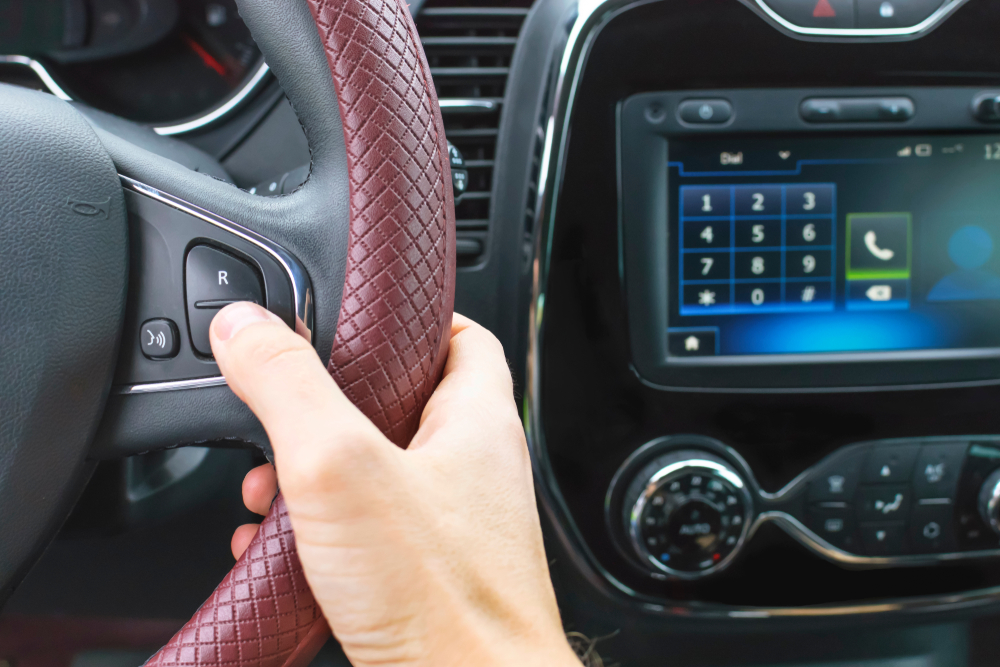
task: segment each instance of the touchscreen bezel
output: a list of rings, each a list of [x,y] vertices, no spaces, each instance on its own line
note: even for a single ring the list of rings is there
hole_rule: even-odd
[[[627,98],[618,107],[618,154],[620,265],[628,307],[633,364],[638,375],[649,384],[682,389],[753,391],[817,391],[935,386],[945,383],[1000,383],[1000,348],[931,349],[875,352],[840,352],[684,357],[669,355],[667,331],[670,315],[670,280],[673,275],[669,246],[667,167],[670,138],[717,135],[780,136],[829,136],[839,134],[950,134],[974,131],[989,135],[997,129],[977,122],[970,112],[970,101],[984,90],[975,88],[789,89],[644,93]],[[807,124],[799,115],[799,104],[808,97],[856,97],[869,96],[912,98],[918,113],[905,122]],[[735,111],[726,123],[715,125],[689,125],[674,112],[682,101],[696,98],[722,98],[730,101]]]

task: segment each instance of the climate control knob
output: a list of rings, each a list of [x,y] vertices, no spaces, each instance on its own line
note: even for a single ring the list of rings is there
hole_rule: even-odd
[[[676,578],[694,579],[719,571],[732,561],[746,538],[753,514],[752,497],[742,476],[727,462],[718,456],[697,450],[682,450],[663,455],[645,466],[630,486],[625,497],[625,524],[628,528],[631,545],[642,563]]]
[[[979,507],[982,518],[996,533],[1000,534],[1000,470],[996,470],[985,482],[980,492],[979,501]]]

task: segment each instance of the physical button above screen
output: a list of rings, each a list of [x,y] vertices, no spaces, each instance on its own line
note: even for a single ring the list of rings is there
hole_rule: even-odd
[[[733,107],[729,101],[722,99],[703,99],[701,100],[684,100],[678,107],[678,117],[684,122],[690,124],[723,124],[733,117]]]
[[[913,101],[904,97],[862,97],[858,98],[810,98],[803,101],[800,106],[800,114],[803,120],[812,123],[878,122],[901,122],[911,119],[915,114],[915,107]]]

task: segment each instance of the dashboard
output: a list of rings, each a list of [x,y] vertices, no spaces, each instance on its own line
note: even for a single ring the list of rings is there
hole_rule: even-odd
[[[268,70],[233,0],[67,0],[63,2],[4,3],[8,14],[0,44],[0,80],[30,85],[139,123],[156,126],[162,134],[178,134],[202,127],[229,112],[266,83]]]
[[[697,2],[428,0],[416,16],[462,177],[456,185],[459,249],[456,308],[496,332],[514,369],[557,593],[567,629],[602,638],[598,650],[621,665],[688,664],[873,665],[994,664],[1000,597],[1000,189],[1000,56],[995,47],[1000,5],[982,0],[706,0]],[[289,193],[309,176],[309,153],[301,130],[230,0],[76,0],[30,24],[47,27],[47,48],[31,48],[8,33],[0,79],[41,88],[153,128],[212,154],[238,186],[263,197]],[[112,569],[98,546],[107,492],[94,482],[68,532],[89,540],[84,548],[65,539],[38,568],[53,573],[88,548],[91,569]],[[157,506],[115,500],[116,530],[145,546],[139,525],[163,525],[180,495],[208,494],[204,469]],[[192,353],[168,363],[134,356],[120,363],[118,385],[207,377],[203,355]],[[134,476],[150,487],[181,463],[164,453],[134,457],[124,471],[99,468],[99,484],[124,489]],[[214,448],[206,457],[234,496],[251,455]],[[123,599],[59,601],[51,607],[129,616],[145,611]],[[161,616],[188,611],[201,593],[152,589]],[[56,598],[29,580],[16,607],[35,611]],[[130,27],[116,36],[98,29],[110,11]],[[247,245],[239,256],[265,275],[268,261]],[[163,568],[175,551],[157,543]],[[206,593],[219,577],[205,574]]]
[[[958,602],[984,610],[996,603],[1000,526],[992,514],[1000,461],[996,453],[998,378],[998,237],[996,79],[987,28],[1000,20],[997,6],[973,2],[719,2],[675,3],[605,3],[597,7],[564,50],[562,96],[552,107],[551,189],[540,198],[539,268],[535,282],[527,423],[542,475],[545,502],[576,565],[625,607],[669,621],[742,633],[753,620],[770,619],[774,629],[810,619],[944,614]]]

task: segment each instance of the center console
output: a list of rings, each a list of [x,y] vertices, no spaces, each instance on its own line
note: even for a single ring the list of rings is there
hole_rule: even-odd
[[[591,16],[562,61],[542,164],[526,421],[539,475],[541,500],[574,569],[610,598],[642,615],[722,619],[734,623],[767,618],[803,619],[1000,609],[1000,182],[1000,56],[993,46],[1000,10],[989,3],[800,2],[707,0],[697,3],[613,3]]]

